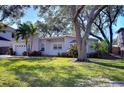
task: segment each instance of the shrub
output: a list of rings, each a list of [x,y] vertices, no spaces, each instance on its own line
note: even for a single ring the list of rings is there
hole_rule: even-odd
[[[9,48],[9,54],[11,55],[15,55],[15,50],[14,52],[12,48]]]
[[[28,51],[28,56],[41,56],[43,54],[39,51],[30,51],[29,53]],[[26,56],[27,54],[26,50],[24,53],[23,51],[23,56]]]
[[[27,52],[25,50],[23,53],[23,56],[26,56],[27,54]]]
[[[92,46],[92,49],[93,47],[96,51],[97,49],[97,53],[94,54],[99,57],[109,54],[108,53],[108,44],[104,41],[101,42],[97,44],[98,43],[94,43]]]
[[[32,52],[28,52],[28,56],[41,56],[41,52],[39,51],[30,51]]]
[[[69,49],[68,54],[69,57],[77,57],[78,56],[78,52],[77,47],[76,45],[72,45]]]

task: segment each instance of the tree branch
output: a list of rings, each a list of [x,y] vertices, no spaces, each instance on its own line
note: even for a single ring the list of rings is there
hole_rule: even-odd
[[[90,35],[100,40],[101,41],[102,41],[104,40],[100,37],[96,35],[91,32],[90,31]]]
[[[77,11],[75,15],[74,16],[74,21],[76,21],[78,16],[79,16],[80,13],[83,9],[85,5],[83,5],[78,9],[77,10]]]
[[[108,6],[105,5],[100,7],[98,8],[100,9],[96,9],[98,10],[94,13],[93,17],[95,18],[92,19],[95,19],[100,12],[105,8]]]
[[[121,7],[120,9],[117,5],[117,9],[112,21],[112,24],[114,22],[121,9]]]
[[[83,19],[79,16],[77,17],[80,19],[82,27],[82,28],[85,32],[85,27]]]
[[[5,18],[5,16],[2,16],[2,18],[0,20],[1,23]]]
[[[109,45],[109,41],[104,32],[100,26],[94,22],[95,26],[96,25],[103,37],[106,41]]]

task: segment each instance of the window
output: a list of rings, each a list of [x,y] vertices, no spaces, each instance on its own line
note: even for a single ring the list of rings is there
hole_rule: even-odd
[[[54,44],[53,47],[53,49],[56,49],[54,50],[58,49],[62,49],[62,44]]]
[[[62,49],[62,44],[58,44],[58,49]]]
[[[41,51],[45,51],[44,44],[41,44]]]
[[[57,44],[54,44],[53,46],[53,50],[54,48],[56,51],[57,47]]]

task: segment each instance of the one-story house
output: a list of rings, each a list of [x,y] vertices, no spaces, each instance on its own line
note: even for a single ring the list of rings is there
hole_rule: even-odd
[[[63,53],[67,52],[72,44],[76,44],[76,38],[73,36],[63,36],[55,37],[41,38],[37,36],[38,35],[33,36],[33,39],[29,39],[29,41],[27,46],[27,48],[25,44],[25,40],[19,39],[18,43],[15,39],[14,37],[13,39],[13,32],[15,32],[14,28],[12,31],[8,30],[7,29],[6,33],[0,32],[0,37],[2,37],[0,41],[0,46],[2,50],[0,50],[1,51],[3,51],[5,48],[6,46],[8,50],[8,48],[10,48],[14,49],[12,50],[15,51],[16,55],[23,55],[23,52],[27,51],[26,50],[26,47],[30,52],[31,51],[40,51],[43,53],[41,54],[47,55],[51,55],[55,56],[59,54],[57,53]],[[92,48],[92,44],[95,42],[98,42],[98,40],[93,38],[89,38],[87,45],[87,53],[91,53],[96,52],[96,50]],[[32,42],[34,43],[31,43]]]
[[[59,54],[67,52],[71,46],[71,45],[76,44],[76,42],[72,42],[76,40],[76,38],[72,36],[62,36],[56,37],[42,38],[38,38],[36,35],[33,39],[33,43],[31,46],[31,39],[29,42],[27,47],[29,51],[40,51],[43,53],[41,54],[55,56]],[[14,41],[13,44],[13,49],[16,53],[16,55],[22,55],[25,50],[26,52],[26,47],[25,42],[24,40],[20,40],[19,42]],[[96,41],[97,43],[97,39],[90,38],[88,41],[87,48],[87,53],[92,53],[96,52],[96,50],[92,48],[92,43],[93,45]],[[31,48],[32,45],[32,50]]]
[[[41,49],[42,51],[43,49],[43,54],[48,55],[46,54],[53,55],[57,55],[58,53],[62,54],[60,53],[67,52],[68,51],[71,46],[71,45],[76,44],[76,38],[73,36],[60,36],[60,37],[46,38],[40,39],[39,42],[40,45],[39,45]],[[97,40],[92,38],[91,37],[88,41],[87,48],[87,53],[91,53],[95,52],[95,49],[92,48],[92,44],[95,42],[97,42]]]

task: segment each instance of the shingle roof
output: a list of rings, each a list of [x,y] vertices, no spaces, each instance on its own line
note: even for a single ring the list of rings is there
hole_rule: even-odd
[[[7,41],[11,41],[3,37],[0,37],[0,40]]]

